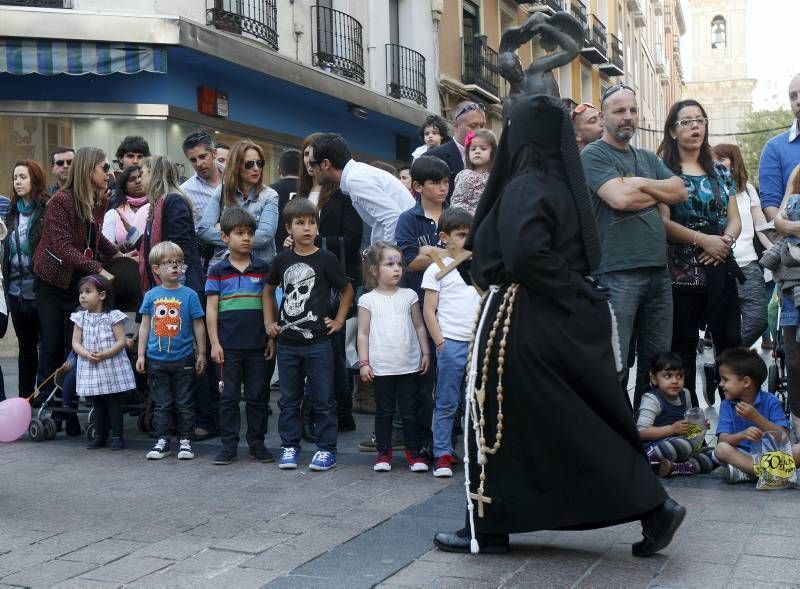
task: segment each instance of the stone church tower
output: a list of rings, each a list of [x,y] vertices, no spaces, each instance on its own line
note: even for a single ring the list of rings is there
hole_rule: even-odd
[[[683,97],[696,99],[705,107],[710,119],[710,143],[736,143],[733,134],[739,130],[739,124],[752,111],[752,93],[757,81],[747,77],[746,0],[688,0],[691,14],[692,32],[692,81],[684,86]]]

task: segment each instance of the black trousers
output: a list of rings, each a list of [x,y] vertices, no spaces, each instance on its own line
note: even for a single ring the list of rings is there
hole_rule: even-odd
[[[44,373],[48,376],[61,366],[66,358],[67,350],[71,349],[73,325],[69,318],[78,305],[78,296],[77,285],[79,277],[75,276],[72,283],[67,289],[61,289],[43,281],[38,282],[36,293],[37,297],[37,312],[41,333],[42,347],[40,360],[44,365]],[[53,384],[47,387],[48,393]]]
[[[122,401],[123,393],[116,393],[112,394],[92,396],[92,401],[94,408],[94,420],[96,437],[102,439],[107,439],[109,434],[109,424],[112,437],[122,437],[123,433],[123,420]]]
[[[375,420],[375,431],[376,447],[379,452],[388,452],[392,446],[391,436],[392,420],[397,406],[403,426],[406,449],[419,449],[419,425],[417,419],[417,398],[419,373],[401,375],[383,376],[374,376],[374,390],[376,407]]]
[[[672,351],[679,355],[683,361],[685,376],[685,386],[689,389],[694,406],[699,406],[695,389],[697,345],[699,338],[699,326],[706,321],[706,310],[709,302],[705,292],[689,292],[673,290],[673,328]],[[717,311],[724,314],[724,320],[719,322],[719,326],[710,327],[715,349],[717,355],[726,350],[741,345],[741,318],[738,304],[730,304]]]
[[[18,359],[19,389],[20,396],[28,396],[32,394],[35,386],[39,363],[38,344],[40,332],[39,316],[36,307],[35,301],[23,300],[14,296],[8,296],[8,304],[11,318],[18,341],[19,354]]]
[[[224,350],[223,376],[224,386],[219,399],[219,423],[221,440],[224,447],[235,452],[238,445],[241,425],[240,407],[241,391],[243,384],[247,427],[246,432],[246,440],[250,448],[264,447],[264,439],[267,429],[267,388],[265,384],[268,377],[268,368],[263,349],[254,350]]]
[[[787,368],[788,392],[789,403],[791,411],[794,416],[800,417],[800,345],[796,340],[797,326],[787,326],[782,327],[785,356]]]

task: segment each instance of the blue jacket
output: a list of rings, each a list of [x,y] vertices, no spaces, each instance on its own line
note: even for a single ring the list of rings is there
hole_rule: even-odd
[[[782,201],[791,172],[800,162],[800,136],[791,142],[789,140],[791,129],[774,137],[767,142],[762,152],[759,165],[759,188],[762,208],[771,207],[779,207]]]
[[[439,242],[436,222],[426,217],[420,201],[418,199],[416,205],[402,213],[398,219],[395,232],[395,240],[403,255],[404,265],[408,266],[419,254],[419,247],[427,245],[435,245]],[[421,284],[424,271],[408,271],[404,272],[403,285],[408,288],[414,289],[417,293],[421,303],[423,299]]]

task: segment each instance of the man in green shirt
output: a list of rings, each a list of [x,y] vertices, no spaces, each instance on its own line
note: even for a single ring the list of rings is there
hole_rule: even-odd
[[[682,202],[687,199],[687,192],[681,179],[675,176],[653,152],[632,147],[630,143],[638,125],[638,108],[635,93],[629,86],[619,84],[606,89],[601,102],[604,129],[602,137],[587,146],[581,154],[587,183],[591,191],[602,249],[601,263],[596,273],[600,282],[610,290],[611,303],[617,318],[622,359],[626,361],[633,340],[637,348],[637,374],[635,400],[636,405],[648,386],[648,369],[652,356],[671,348],[672,326],[672,299],[671,282],[666,263],[666,234],[658,207]],[[620,382],[627,400],[627,366],[620,372]]]

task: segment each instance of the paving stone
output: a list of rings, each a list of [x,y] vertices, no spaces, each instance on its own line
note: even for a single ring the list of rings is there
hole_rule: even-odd
[[[660,587],[696,587],[713,588],[725,586],[731,574],[731,566],[703,562],[681,561],[675,560],[668,563],[664,568],[653,580],[650,585]]]
[[[156,571],[167,567],[173,564],[173,561],[149,556],[140,556],[128,555],[118,560],[90,571],[82,575],[82,578],[105,581],[119,582],[125,584],[133,581]]]
[[[754,532],[763,534],[777,535],[800,538],[800,522],[795,519],[771,516],[765,516],[756,524]]]
[[[263,529],[281,533],[296,534],[300,534],[309,529],[318,526],[329,523],[332,518],[323,516],[314,515],[299,513],[288,513],[288,514],[278,517],[270,521]]]
[[[63,559],[81,562],[86,562],[98,564],[104,564],[110,562],[145,546],[145,543],[125,540],[111,539],[107,539],[96,542],[78,550],[68,553],[62,556]]]
[[[734,568],[732,576],[741,579],[747,579],[755,581],[765,581],[777,583],[793,582],[800,579],[800,561],[793,559],[751,555],[747,554],[741,557]]]
[[[455,568],[453,565],[445,565],[436,562],[417,560],[386,579],[384,583],[394,586],[413,587],[419,587],[437,580],[439,577],[446,576],[447,572]]]
[[[671,556],[677,561],[686,561],[705,562],[718,564],[731,565],[735,564],[743,550],[745,540],[743,537],[741,540],[729,541],[718,539],[714,541],[687,539],[679,543]]]
[[[17,547],[30,545],[50,537],[58,535],[58,533],[46,530],[36,530],[22,529],[16,530],[0,529],[0,553],[5,553]]]
[[[423,585],[425,589],[435,588],[436,589],[497,589],[497,584],[495,583],[482,581],[470,580],[454,577],[441,577],[436,579],[434,583]],[[506,587],[510,585],[503,585]]]
[[[228,539],[217,540],[213,542],[212,548],[255,554],[263,552],[276,545],[297,537],[291,534],[283,534],[274,532],[262,531],[260,532],[245,532]]]
[[[123,586],[121,584],[113,582],[98,581],[77,577],[57,584],[52,587],[52,589],[116,589]]]
[[[709,520],[714,521],[732,522],[744,524],[751,524],[756,522],[761,515],[762,510],[751,505],[745,510],[733,508],[728,505],[717,505],[708,505],[700,515],[700,520],[704,522]]]
[[[4,576],[1,580],[3,584],[23,586],[33,588],[42,587],[50,587],[58,583],[75,577],[96,566],[88,563],[60,560],[51,560],[44,563],[24,569],[8,576]]]
[[[176,563],[172,568],[172,572],[183,574],[187,573],[208,578],[212,577],[247,560],[249,555],[239,552],[235,552],[224,550],[218,550],[209,548],[189,558]]]
[[[784,536],[761,534],[763,535],[756,535],[750,538],[744,548],[744,553],[751,555],[767,556],[796,559],[800,559],[800,543],[796,538]]]
[[[279,576],[279,572],[253,568],[234,567],[218,575],[197,584],[196,587],[202,588],[217,589],[221,587],[227,587],[239,589],[256,589],[262,587]]]
[[[165,539],[149,544],[138,550],[133,554],[139,556],[153,556],[161,559],[174,560],[182,560],[190,557],[209,547],[216,540],[212,538],[206,538],[195,536],[188,534],[178,534]]]
[[[654,577],[654,573],[645,569],[629,569],[624,572],[624,576],[620,574],[619,568],[613,566],[603,565],[597,565],[590,569],[582,579],[577,584],[578,588],[612,587],[623,585],[627,588],[644,588],[648,586]],[[624,579],[623,583],[620,582]]]
[[[280,544],[260,554],[241,563],[241,566],[269,570],[279,571],[286,573],[326,552],[326,550],[314,547],[310,548],[285,544]]]
[[[793,583],[789,584],[785,583],[771,583],[763,581],[754,582],[754,580],[733,578],[725,589],[795,589],[800,588],[800,583]]]

